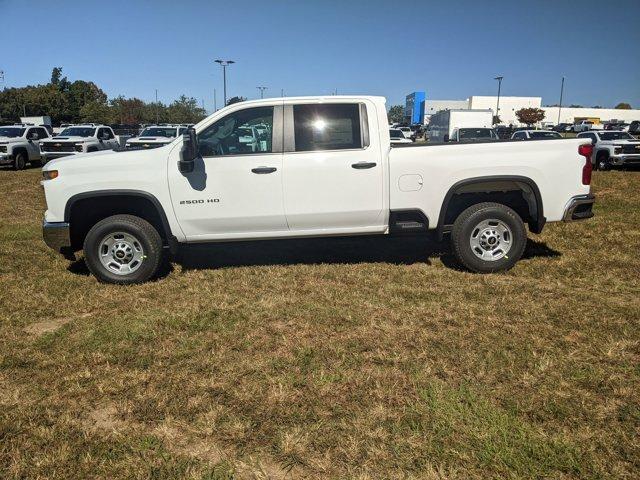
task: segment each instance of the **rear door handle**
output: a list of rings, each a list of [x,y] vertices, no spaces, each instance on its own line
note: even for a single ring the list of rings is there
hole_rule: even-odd
[[[256,167],[258,168],[253,168],[251,171],[256,174],[269,174],[274,172],[278,169],[274,167]]]
[[[350,166],[355,169],[367,169],[372,168],[376,166],[376,162],[358,162],[360,163],[355,163]]]

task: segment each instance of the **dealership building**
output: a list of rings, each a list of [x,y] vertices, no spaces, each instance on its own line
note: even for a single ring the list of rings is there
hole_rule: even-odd
[[[519,125],[515,112],[523,108],[540,108],[545,111],[544,123],[574,123],[575,119],[591,118],[603,121],[617,120],[627,122],[640,119],[640,110],[636,109],[630,110],[599,108],[542,107],[542,97],[526,97],[500,96],[499,105],[497,96],[472,96],[464,100],[433,100],[427,99],[425,92],[414,92],[406,96],[405,113],[405,122],[427,124],[431,115],[441,110],[466,109],[491,109],[495,113],[497,107],[501,125]]]

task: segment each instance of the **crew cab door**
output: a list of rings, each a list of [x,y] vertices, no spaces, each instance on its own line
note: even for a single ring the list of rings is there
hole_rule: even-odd
[[[233,238],[248,238],[269,236],[276,232],[288,232],[284,213],[282,187],[282,104],[274,106],[264,106],[243,108],[239,105],[236,110],[198,131],[199,156],[193,172],[181,174],[177,166],[180,148],[173,148],[168,164],[169,185],[173,206],[179,223],[188,241],[198,241]],[[257,139],[247,139],[247,131],[255,131],[254,125],[265,125]]]
[[[322,233],[357,231],[384,231],[386,218],[383,212],[385,190],[383,185],[384,173],[387,152],[382,153],[378,133],[378,122],[374,108],[360,102],[329,102],[285,105],[285,142],[283,187],[284,191],[284,207],[289,228],[294,231],[326,230]]]

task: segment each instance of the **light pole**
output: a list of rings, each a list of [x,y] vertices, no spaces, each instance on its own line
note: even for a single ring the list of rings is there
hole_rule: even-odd
[[[260,97],[261,99],[264,98],[264,91],[269,87],[263,86],[259,86],[255,87],[260,91]]]
[[[500,98],[501,84],[503,77],[504,76],[498,76],[493,79],[498,81],[498,89],[497,102],[495,118],[493,123],[498,123],[499,117],[499,104]]]
[[[158,103],[158,91],[159,90],[155,89],[155,102],[156,120],[156,124],[160,123],[159,122],[159,118]]]
[[[563,93],[565,77],[564,76],[562,77],[561,86],[560,99],[559,104],[558,119],[557,124],[560,124],[561,114],[562,105],[563,97]]]
[[[224,100],[224,106],[226,106],[227,102],[226,76],[226,67],[230,65],[235,63],[235,61],[231,60],[224,60],[216,59],[215,62],[216,63],[220,64],[223,68],[223,78]]]

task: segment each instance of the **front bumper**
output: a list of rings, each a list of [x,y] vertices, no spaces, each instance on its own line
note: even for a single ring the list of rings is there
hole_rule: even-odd
[[[610,156],[610,164],[618,166],[623,165],[640,165],[640,154],[621,154],[617,155]]]
[[[65,222],[49,222],[43,221],[43,237],[45,244],[54,250],[59,253],[63,253],[71,247],[70,230],[70,224]]]
[[[0,155],[0,165],[8,165],[12,164],[14,159],[13,156],[14,155],[3,153],[1,154]]]
[[[573,197],[571,199],[565,210],[563,217],[563,221],[568,222],[572,221],[585,220],[594,216],[592,209],[595,202],[595,196],[591,194],[581,195]]]

